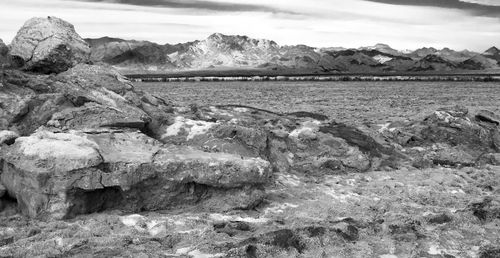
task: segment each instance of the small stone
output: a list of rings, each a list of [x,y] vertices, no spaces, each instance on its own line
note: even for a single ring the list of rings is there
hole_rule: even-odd
[[[452,221],[454,219],[448,215],[444,213],[440,213],[442,214],[434,214],[427,217],[428,222],[434,224],[444,224]]]

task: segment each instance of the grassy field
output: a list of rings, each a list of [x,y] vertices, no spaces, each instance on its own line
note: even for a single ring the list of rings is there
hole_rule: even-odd
[[[138,88],[159,95],[180,105],[187,105],[195,103],[201,105],[236,104],[252,106],[278,112],[308,111],[324,114],[338,121],[352,124],[365,123],[382,123],[410,119],[420,119],[440,107],[455,105],[464,105],[472,112],[485,109],[500,113],[500,83],[466,82],[183,82],[173,82],[171,83],[134,83]]]

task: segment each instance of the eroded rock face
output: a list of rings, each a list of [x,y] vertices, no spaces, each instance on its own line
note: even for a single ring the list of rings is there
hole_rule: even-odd
[[[270,162],[257,158],[244,158],[234,155],[222,153],[207,153],[188,147],[166,147],[159,142],[136,131],[71,131],[64,133],[57,133],[41,130],[30,136],[18,138],[14,144],[3,149],[4,165],[1,179],[10,194],[16,198],[23,212],[33,218],[43,213],[55,218],[67,218],[80,214],[94,212],[109,208],[119,208],[128,211],[155,210],[197,203],[215,196],[221,197],[226,201],[217,203],[211,202],[205,208],[217,210],[229,210],[235,208],[247,208],[258,204],[264,196],[259,187],[270,181]]]
[[[179,145],[190,145],[209,152],[226,152],[243,156],[260,157],[270,161],[274,170],[287,173],[294,172],[318,175],[352,172],[365,172],[369,170],[392,168],[400,166],[403,162],[403,156],[398,154],[391,146],[383,146],[368,135],[353,127],[328,121],[326,117],[305,113],[283,115],[250,107],[230,106],[210,107],[198,107],[195,112],[187,113],[176,117],[174,123],[166,127],[161,139],[163,142]]]
[[[170,120],[172,110],[170,104],[163,100],[133,89],[132,85],[114,70],[108,67],[84,65],[80,64],[69,70],[54,77],[50,76],[27,74],[17,71],[7,71],[4,88],[0,91],[0,100],[3,104],[0,108],[0,129],[13,129],[23,135],[28,135],[36,130],[39,126],[46,125],[61,129],[77,129],[107,127],[134,128],[143,130],[154,135],[159,134],[162,127],[166,127]]]
[[[12,144],[15,140],[15,139],[19,137],[19,136],[16,132],[5,130],[1,130],[0,133],[0,146],[2,146],[4,144]]]
[[[42,73],[58,73],[66,70],[79,63],[85,63],[89,61],[90,55],[90,49],[88,45],[76,32],[73,25],[61,19],[50,16],[46,18],[33,18],[27,21],[19,31],[11,44],[11,56],[24,60],[24,69]]]
[[[495,164],[495,155],[500,149],[500,128],[498,122],[498,116],[490,111],[482,111],[478,114],[474,116],[468,116],[468,112],[467,108],[458,106],[439,109],[422,121],[412,122],[399,124],[389,125],[382,129],[381,133],[402,146],[405,153],[414,158],[416,167],[429,167],[433,165],[458,166],[471,166],[478,165],[485,162],[491,164]]]
[[[5,43],[0,38],[0,66],[7,66],[8,58],[7,60],[8,56],[9,49]]]

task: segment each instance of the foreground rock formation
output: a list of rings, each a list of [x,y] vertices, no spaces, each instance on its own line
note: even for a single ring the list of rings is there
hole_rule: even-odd
[[[28,64],[22,68],[39,73],[9,69],[5,73],[0,94],[0,256],[29,257],[79,256],[170,257],[494,257],[499,253],[500,177],[500,118],[492,112],[486,111],[471,115],[465,107],[449,107],[438,110],[422,121],[407,121],[376,127],[356,127],[338,123],[324,115],[307,112],[282,114],[256,108],[236,105],[183,107],[135,89],[124,77],[110,67],[82,64],[81,51],[57,52],[61,49],[53,51],[32,70]],[[73,35],[67,23],[56,18],[38,20],[40,24],[57,24],[54,35]],[[38,33],[29,21],[16,37],[23,38]]]

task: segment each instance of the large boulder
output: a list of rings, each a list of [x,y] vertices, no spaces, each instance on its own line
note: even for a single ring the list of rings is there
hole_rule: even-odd
[[[79,63],[84,63],[89,61],[90,55],[90,49],[88,45],[76,32],[73,25],[61,19],[50,16],[46,18],[33,18],[27,21],[18,32],[11,44],[11,50],[10,54],[14,57],[24,61],[24,69],[31,71],[43,73],[58,73],[66,70]]]
[[[270,179],[270,163],[260,158],[249,158],[223,153],[208,153],[188,147],[164,146],[159,142],[137,131],[96,130],[84,131],[53,132],[41,130],[28,137],[19,137],[13,145],[2,148],[4,162],[1,181],[11,196],[16,198],[20,209],[29,216],[34,217],[44,214],[56,218],[68,218],[79,214],[95,212],[111,208],[132,212],[163,209],[184,205],[198,204],[202,208],[218,211],[251,208],[261,202],[264,195],[262,188]]]

